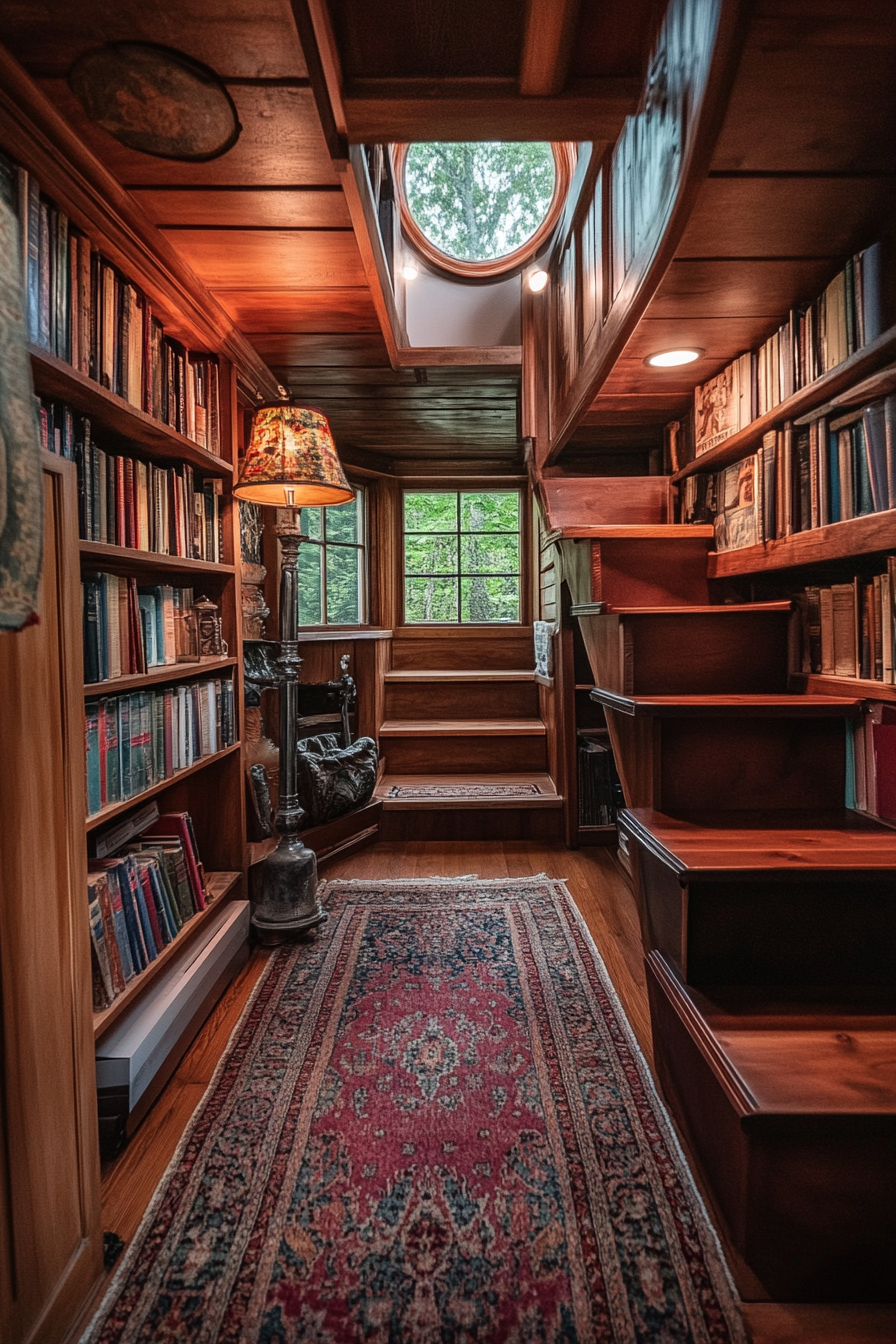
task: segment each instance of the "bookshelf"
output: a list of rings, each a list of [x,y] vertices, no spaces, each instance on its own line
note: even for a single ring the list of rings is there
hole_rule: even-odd
[[[674,483],[703,472],[714,471],[738,461],[756,450],[765,432],[788,420],[795,420],[810,411],[822,409],[861,380],[865,379],[896,354],[896,326],[893,326],[832,369],[752,421],[741,430],[687,464],[671,476]]]
[[[151,668],[145,673],[132,674],[84,684],[85,696],[93,697],[139,689],[144,686],[161,683],[175,683],[189,679],[195,676],[213,675],[237,666],[239,661],[235,658],[229,657],[182,665],[167,665]]]
[[[738,550],[710,554],[708,560],[708,577],[718,579],[848,559],[854,556],[871,554],[896,548],[896,508],[793,534],[789,537]]]
[[[115,999],[108,1008],[93,1015],[94,1039],[99,1040],[134,1002],[163,974],[168,963],[188,944],[193,941],[223,902],[235,889],[242,880],[242,872],[219,872],[206,874],[206,898],[208,903],[206,909],[198,911],[179,933],[178,937],[166,946],[152,963],[129,982],[126,990]]]
[[[110,821],[138,807],[143,803],[164,793],[175,784],[180,784],[241,751],[241,743],[237,743],[198,761],[174,775],[157,783],[124,801],[106,805],[99,811],[85,818],[85,830],[88,834]],[[203,849],[200,845],[200,857]]]

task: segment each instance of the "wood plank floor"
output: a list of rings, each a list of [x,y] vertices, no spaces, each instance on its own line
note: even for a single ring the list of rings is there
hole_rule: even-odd
[[[526,876],[541,872],[565,880],[592,932],[635,1033],[648,1060],[652,1059],[648,1008],[636,907],[628,880],[608,849],[569,851],[559,844],[492,842],[385,842],[323,868],[322,876],[364,878],[446,876],[475,873],[481,877]],[[103,1226],[130,1242],[188,1122],[206,1088],[240,1014],[270,954],[257,948],[209,1019],[170,1082],[123,1153],[103,1174]],[[755,1344],[891,1344],[896,1338],[896,1307],[786,1305],[748,1300],[744,1311]]]

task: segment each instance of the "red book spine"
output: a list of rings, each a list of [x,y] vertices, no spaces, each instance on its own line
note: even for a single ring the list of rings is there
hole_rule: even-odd
[[[182,842],[192,889],[197,909],[202,910],[208,906],[200,873],[198,859],[186,813],[171,813],[162,815],[148,828],[142,834],[147,837],[162,837],[176,835]]]
[[[140,882],[149,921],[155,943],[159,953],[168,941],[163,938],[157,915],[151,881],[148,871],[145,866],[138,866],[137,877]]]

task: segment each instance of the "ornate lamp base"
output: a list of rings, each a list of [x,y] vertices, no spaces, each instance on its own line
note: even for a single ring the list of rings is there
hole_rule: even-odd
[[[322,909],[317,897],[318,878],[315,854],[296,837],[283,837],[275,851],[265,859],[262,873],[261,894],[252,914],[251,922],[263,946],[276,946],[301,936],[328,919],[327,912]]]

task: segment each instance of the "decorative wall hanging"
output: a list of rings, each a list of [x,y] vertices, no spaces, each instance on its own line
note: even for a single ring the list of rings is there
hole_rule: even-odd
[[[43,488],[40,457],[40,444],[27,346],[20,269],[19,233],[16,217],[0,195],[0,629],[19,630],[35,612],[42,559],[43,525]]]
[[[214,159],[231,149],[242,130],[229,91],[213,70],[179,51],[159,45],[140,42],[115,42],[90,50],[78,59],[69,75],[69,83],[89,118],[127,147],[161,158],[198,162]]]

